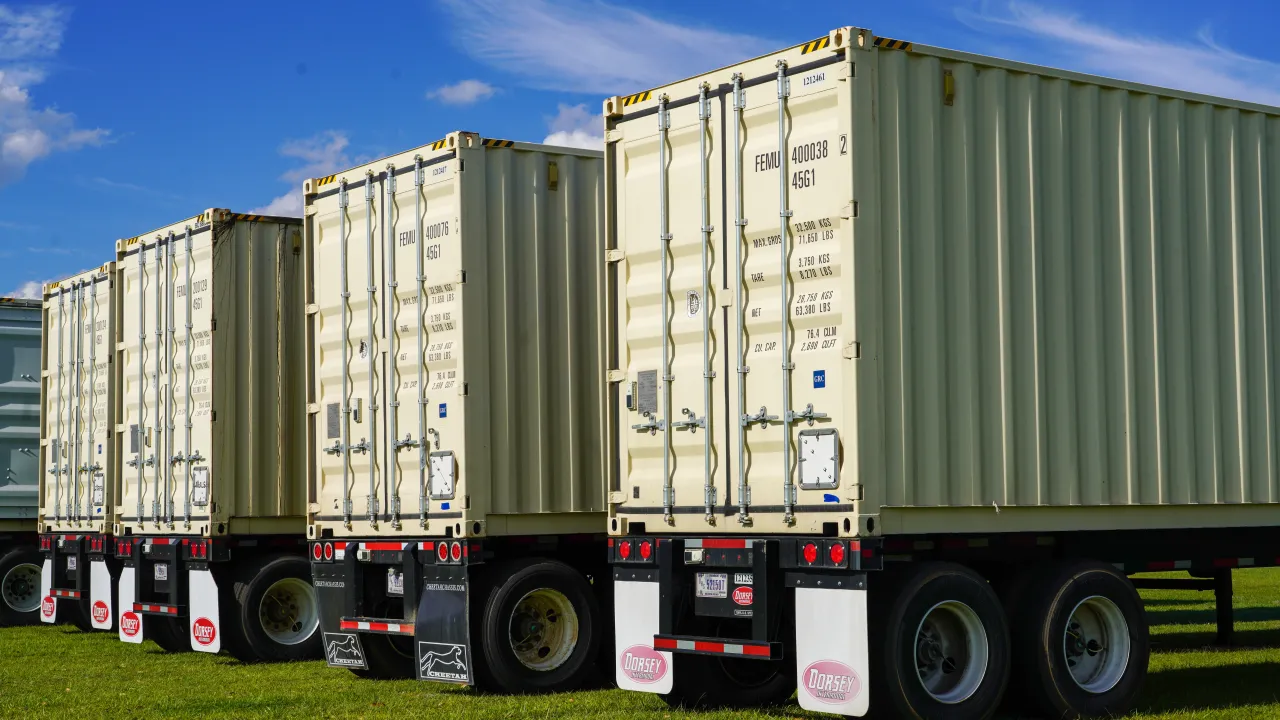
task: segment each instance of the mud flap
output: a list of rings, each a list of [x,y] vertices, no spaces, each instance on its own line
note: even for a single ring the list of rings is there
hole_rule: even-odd
[[[136,590],[135,575],[136,569],[131,566],[125,566],[122,570],[118,586],[118,633],[120,641],[138,644],[143,643],[144,635],[143,618],[141,614],[133,612]]]
[[[653,650],[653,638],[659,631],[660,583],[614,580],[614,605],[616,682],[619,688],[636,691],[663,694],[670,693],[673,684],[672,653]]]
[[[476,683],[469,640],[468,598],[469,584],[465,567],[428,566],[423,569],[422,589],[415,626],[415,645],[419,680],[471,685]]]
[[[40,619],[43,623],[52,624],[57,621],[57,600],[51,596],[52,582],[52,562],[51,558],[45,558],[42,565],[41,580],[41,601]]]
[[[221,634],[219,596],[217,584],[211,571],[207,569],[189,569],[188,574],[188,599],[189,637],[192,650],[207,653],[218,653],[221,647]]]
[[[867,590],[823,589],[797,587],[795,591],[796,662],[799,705],[806,710],[854,716],[865,716],[869,705]]]
[[[329,667],[351,669],[367,669],[367,659],[358,633],[342,631],[340,625],[344,607],[346,582],[343,565],[331,563],[312,563],[312,583],[317,597],[320,628],[322,635],[326,662]]]
[[[113,583],[109,566],[104,559],[90,559],[90,619],[92,627],[99,630],[112,630],[115,614]]]

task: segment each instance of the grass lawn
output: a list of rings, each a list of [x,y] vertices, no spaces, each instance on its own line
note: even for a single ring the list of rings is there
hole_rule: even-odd
[[[655,696],[611,689],[532,698],[479,696],[468,690],[414,681],[364,682],[344,671],[327,669],[322,662],[245,666],[228,657],[193,654],[167,655],[150,642],[137,647],[119,642],[114,635],[80,633],[68,627],[0,628],[0,717],[80,719],[94,718],[144,718],[170,716],[256,718],[376,717],[525,718],[630,718],[831,717],[807,714],[794,705],[767,713],[686,713],[671,711]],[[1280,718],[1280,568],[1236,572],[1237,649],[1223,650],[1208,648],[1214,637],[1212,594],[1145,590],[1152,631],[1153,653],[1148,683],[1135,719]]]

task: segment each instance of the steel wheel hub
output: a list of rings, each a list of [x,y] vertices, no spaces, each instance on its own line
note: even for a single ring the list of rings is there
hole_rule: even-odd
[[[273,583],[262,597],[259,609],[259,619],[262,629],[272,641],[282,645],[296,645],[309,639],[318,628],[318,607],[314,590],[310,584],[297,578],[286,578]]]
[[[0,582],[0,597],[7,606],[16,612],[23,613],[35,612],[39,608],[42,599],[39,594],[41,567],[31,564],[20,564],[11,569]]]
[[[1105,693],[1117,685],[1127,670],[1130,651],[1130,641],[1128,624],[1123,614],[1113,601],[1103,596],[1092,596],[1081,601],[1073,610],[1064,629],[1063,644],[1065,662],[1073,680],[1081,689],[1093,694]]]
[[[521,664],[532,670],[543,672],[554,670],[564,664],[572,654],[578,642],[578,618],[572,604],[565,595],[551,588],[541,588],[526,594],[516,605],[509,620],[509,638],[512,651]]]
[[[989,650],[987,635],[980,619],[972,608],[958,601],[946,601],[936,605],[925,614],[917,628],[914,645],[916,667],[919,681],[929,695],[938,701],[947,704],[960,703],[972,696],[980,686],[985,677]]]

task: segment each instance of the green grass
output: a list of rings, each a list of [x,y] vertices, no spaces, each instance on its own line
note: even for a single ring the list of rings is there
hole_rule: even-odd
[[[67,627],[0,628],[0,717],[83,719],[93,718],[154,717],[314,718],[318,717],[583,718],[740,718],[829,717],[808,714],[794,705],[766,713],[687,713],[671,711],[655,696],[610,689],[544,697],[480,696],[470,690],[413,681],[364,682],[344,671],[327,669],[322,662],[245,666],[227,657],[196,654],[167,655],[152,644],[128,645],[107,634],[83,634]],[[1237,648],[1226,650],[1211,649],[1214,633],[1211,593],[1144,591],[1153,628],[1151,673],[1135,719],[1280,718],[1280,569],[1237,572],[1236,576]]]

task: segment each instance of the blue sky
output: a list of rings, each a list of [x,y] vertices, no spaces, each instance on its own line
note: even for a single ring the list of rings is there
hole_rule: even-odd
[[[1280,46],[1275,41],[1280,5],[1272,0],[1236,0],[1218,3],[1033,0],[918,0],[782,3],[775,0],[655,1],[634,4],[583,0],[392,0],[373,4],[223,1],[214,4],[172,2],[0,4],[0,294],[34,293],[41,281],[60,278],[111,259],[115,239],[132,236],[214,207],[298,213],[300,181],[428,142],[459,128],[510,139],[591,145],[600,141],[600,101],[820,36],[836,26],[857,25],[890,37],[1168,86],[1280,105]]]

